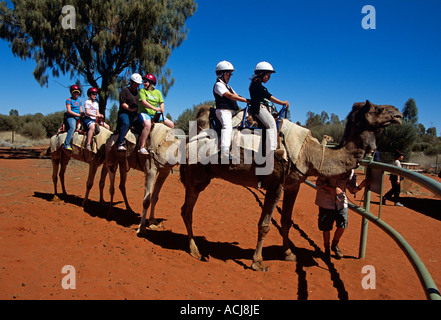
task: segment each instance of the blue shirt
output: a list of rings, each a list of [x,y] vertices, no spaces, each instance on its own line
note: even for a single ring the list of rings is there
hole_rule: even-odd
[[[72,98],[68,98],[66,101],[66,105],[71,105],[71,111],[75,113],[80,113],[80,106],[82,106],[82,102],[78,97],[76,100]]]

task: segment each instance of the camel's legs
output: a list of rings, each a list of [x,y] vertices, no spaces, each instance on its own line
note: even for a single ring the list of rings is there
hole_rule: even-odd
[[[181,209],[181,215],[184,221],[188,234],[190,254],[191,256],[200,260],[202,256],[201,255],[195,243],[192,228],[192,221],[193,209],[195,205],[199,195],[201,191],[203,191],[210,182],[210,179],[207,178],[202,181],[195,182],[191,182],[191,185],[186,185],[185,201]],[[201,175],[194,175],[200,178],[205,178],[201,176],[203,171],[201,171]],[[192,175],[188,175],[189,178]],[[187,171],[189,168],[187,166]]]
[[[159,194],[164,183],[170,173],[170,169],[166,171],[160,172],[156,180],[151,201],[151,210],[149,218],[149,225],[153,225],[156,224],[155,215],[154,213],[156,204],[159,198]]]
[[[59,173],[60,180],[63,194],[65,195],[67,194],[65,186],[65,174],[67,167],[68,164],[70,160],[70,156],[68,155],[64,152],[62,152],[61,157],[61,165]]]
[[[253,256],[253,260],[252,269],[258,271],[266,271],[269,269],[262,264],[263,259],[262,254],[263,243],[266,236],[269,231],[271,222],[272,213],[277,203],[281,196],[283,189],[283,185],[276,185],[267,189],[265,199],[261,216],[258,225],[258,240],[255,252]]]
[[[53,170],[52,177],[54,188],[54,195],[56,198],[57,194],[57,189],[58,175],[59,165],[60,163],[60,159],[52,158],[52,162]]]
[[[127,198],[126,190],[127,172],[128,172],[126,162],[122,162],[124,163],[120,163],[120,181],[119,188],[121,192],[125,203],[126,209],[128,211],[132,211]]]
[[[159,197],[159,193],[164,183],[170,172],[170,170],[160,171],[156,178],[156,181],[154,180],[156,172],[156,170],[147,170],[145,177],[145,193],[143,201],[143,211],[140,224],[137,233],[138,235],[144,233],[146,226],[146,217],[147,211],[151,203],[151,210],[149,220],[149,228],[153,229],[157,228],[154,213],[155,206],[157,202]]]
[[[109,180],[110,180],[109,187],[110,200],[109,205],[108,214],[110,215],[112,211],[113,207],[113,202],[114,198],[115,188],[114,186],[115,182],[116,171],[118,167],[118,163],[111,165],[108,166]]]
[[[300,183],[296,183],[291,189],[285,189],[284,194],[282,212],[281,222],[281,226],[283,241],[283,247],[285,254],[285,261],[295,261],[296,259],[295,255],[292,252],[289,246],[289,230],[291,226],[292,218],[292,213],[294,204],[300,187]]]
[[[101,169],[101,174],[99,183],[100,195],[100,203],[103,204],[104,204],[104,198],[103,193],[105,185],[105,180],[108,173],[108,169],[106,164],[103,164],[102,171]]]
[[[93,186],[94,180],[98,166],[96,163],[91,162],[89,165],[89,169],[88,178],[86,184],[86,191],[82,205],[84,207],[86,204],[87,203],[90,191]]]
[[[200,260],[202,256],[201,255],[195,243],[192,228],[192,221],[193,209],[198,198],[199,193],[193,188],[187,188],[186,191],[185,200],[184,204],[181,209],[181,215],[183,219],[188,233],[189,245],[190,255],[195,258]]]

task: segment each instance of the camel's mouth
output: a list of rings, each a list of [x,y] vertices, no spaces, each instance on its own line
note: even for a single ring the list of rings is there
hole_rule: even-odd
[[[381,124],[381,128],[384,128],[390,125],[395,124],[401,125],[402,123],[402,115],[395,115],[394,118],[388,121]]]

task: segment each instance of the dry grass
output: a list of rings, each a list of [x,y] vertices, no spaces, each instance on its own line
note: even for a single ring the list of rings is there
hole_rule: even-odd
[[[49,146],[49,143],[50,139],[48,138],[33,140],[16,133],[14,135],[14,143],[12,143],[12,134],[9,130],[9,132],[0,132],[0,147],[21,148],[25,148],[42,147]]]

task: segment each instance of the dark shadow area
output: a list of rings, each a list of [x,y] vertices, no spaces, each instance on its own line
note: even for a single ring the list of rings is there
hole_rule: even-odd
[[[115,221],[119,225],[126,227],[130,227],[135,224],[140,224],[140,215],[132,211],[128,211],[124,209],[113,207],[112,211],[109,215],[109,204],[101,204],[100,202],[89,200],[83,210],[92,217],[95,217],[107,220],[108,221]],[[58,198],[63,202],[75,205],[82,208],[83,198],[73,195],[67,195],[59,194]],[[54,195],[50,193],[46,193],[34,192],[34,197],[46,200],[46,201],[53,202],[54,200]],[[156,219],[160,222],[161,222],[161,219]],[[121,203],[122,202],[117,202],[113,204]]]
[[[202,236],[195,236],[195,241],[202,256],[202,261],[207,261],[212,258],[224,261],[232,260],[243,267],[245,269],[251,269],[251,267],[238,260],[252,260],[254,249],[250,248],[246,249],[239,247],[237,242],[216,242],[207,240],[207,238]],[[184,251],[189,252],[189,243],[187,235],[175,233],[169,230],[162,231],[146,230],[143,235],[138,235],[138,237],[143,238],[156,245],[158,245],[165,249]],[[263,252],[266,261],[279,260],[282,253],[280,246],[272,246],[263,248]]]
[[[208,240],[204,237],[196,236],[195,240],[204,261],[208,261],[210,257],[224,261],[228,260],[232,260],[246,269],[251,268],[239,260],[244,259],[251,260],[254,252],[254,249],[243,249],[239,247],[237,242],[213,242]],[[127,211],[123,209],[114,207],[111,214],[108,215],[109,206],[93,200],[89,200],[84,210],[88,214],[92,217],[96,217],[110,221],[115,221],[117,224],[127,228],[140,223],[140,215],[134,212]],[[147,229],[143,234],[138,237],[143,238],[156,245],[160,246],[165,249],[177,250],[189,252],[188,241],[187,235],[175,233],[169,230],[151,230]],[[279,246],[263,248],[266,260],[279,260],[282,253]],[[83,198],[73,195],[66,195],[58,194],[60,201],[82,207]],[[54,194],[46,193],[34,192],[34,197],[52,202],[54,198]],[[166,220],[157,218],[158,224]]]
[[[0,159],[50,159],[50,155],[46,155],[46,150],[47,150],[46,146],[41,148],[26,148],[22,149],[6,148],[0,148]]]
[[[406,207],[420,213],[437,220],[441,222],[441,200],[433,199],[422,198],[408,197],[400,197],[400,202]]]
[[[305,269],[313,266],[320,267],[316,260],[317,259],[321,259],[327,266],[333,286],[337,290],[338,298],[341,300],[348,300],[349,298],[343,282],[335,266],[330,259],[326,258],[324,253],[316,243],[309,237],[307,233],[302,230],[300,226],[291,221],[293,227],[300,235],[303,238],[309,243],[314,250],[296,247],[290,239],[290,248],[297,258],[296,270],[295,270],[298,275],[298,300],[308,300],[308,292],[307,273]],[[259,192],[263,195],[265,195],[263,191],[259,190],[253,190],[247,187],[245,188],[252,193],[262,209],[263,204],[256,192]],[[282,236],[281,228],[273,217],[272,219],[272,223],[279,232]],[[278,260],[283,254],[283,250],[280,246],[278,251],[282,254],[278,256]],[[280,214],[282,213],[282,209],[277,206],[276,211]],[[343,257],[347,259],[351,259],[355,257]],[[264,260],[268,259],[264,254]]]

